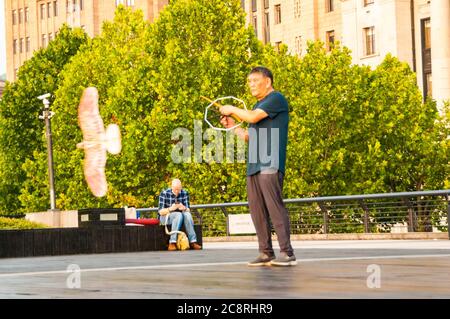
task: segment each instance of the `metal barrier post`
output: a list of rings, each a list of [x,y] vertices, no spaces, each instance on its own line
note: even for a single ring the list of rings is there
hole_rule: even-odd
[[[226,235],[229,236],[230,236],[229,228],[229,224],[228,213],[225,207],[220,207],[226,219]]]
[[[323,226],[324,234],[327,234],[328,232],[328,211],[326,207],[322,202],[318,202],[318,204],[323,214],[323,222],[324,220]]]
[[[402,198],[403,202],[407,205],[408,209],[408,232],[414,232],[415,230],[415,225],[414,212],[411,204],[408,198]]]
[[[450,196],[448,195],[446,195],[447,205],[447,225],[448,229],[449,239],[450,241]]]
[[[359,203],[362,208],[363,208],[364,214],[363,218],[364,222],[364,229],[365,233],[370,233],[369,220],[369,210],[364,200],[360,200]]]

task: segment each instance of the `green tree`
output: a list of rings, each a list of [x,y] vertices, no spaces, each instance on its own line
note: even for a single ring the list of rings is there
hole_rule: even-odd
[[[154,80],[156,84],[155,89],[159,97],[150,115],[156,120],[154,131],[154,142],[152,146],[158,152],[166,174],[157,185],[156,193],[167,184],[169,178],[176,176],[182,179],[188,188],[196,190],[192,194],[192,199],[197,202],[216,202],[244,200],[245,196],[245,164],[231,163],[223,164],[211,162],[192,163],[174,164],[171,158],[172,149],[167,147],[173,129],[184,126],[193,132],[194,120],[201,120],[207,103],[200,98],[201,94],[209,97],[232,96],[241,97],[248,102],[248,96],[246,92],[246,76],[251,66],[256,63],[262,48],[255,36],[253,30],[245,26],[245,16],[239,1],[231,0],[179,0],[170,5],[167,10],[163,11],[158,21],[152,25],[152,33],[150,50],[155,68]],[[209,142],[203,140],[203,149]],[[203,133],[207,127],[203,122]],[[194,158],[194,148],[192,152]]]
[[[369,92],[369,114],[374,115],[367,122],[370,128],[371,137],[379,143],[385,165],[383,177],[385,186],[383,190],[395,192],[442,188],[444,184],[445,160],[442,156],[443,145],[439,143],[443,138],[436,134],[441,129],[437,122],[439,115],[435,104],[431,102],[422,103],[422,96],[416,84],[416,76],[406,63],[402,63],[398,59],[388,55],[384,60],[374,71]]]
[[[143,205],[148,189],[154,182],[152,174],[148,174],[148,167],[155,167],[152,160],[147,154],[152,150],[147,147],[149,124],[146,114],[151,110],[155,97],[149,81],[151,71],[149,67],[149,56],[145,49],[148,44],[148,26],[144,19],[141,11],[133,11],[120,6],[113,22],[104,22],[101,35],[93,39],[89,44],[82,48],[61,73],[61,83],[56,93],[53,108],[58,115],[53,120],[53,129],[57,207],[61,209],[76,209],[82,207],[109,207],[113,205],[124,204],[139,206]],[[83,176],[83,164],[84,152],[76,148],[76,144],[82,140],[82,136],[77,117],[78,107],[83,90],[91,85],[98,89],[100,113],[105,125],[116,122],[121,128],[123,148],[120,156],[108,156],[106,171],[109,184],[109,191],[106,197],[99,199],[95,198],[88,188]],[[40,173],[45,156],[42,152],[35,161],[27,161],[26,166],[29,179],[22,191],[21,201],[34,211],[43,204],[39,200],[46,181]],[[32,176],[42,176],[37,180],[33,180]]]
[[[199,98],[201,94],[212,97],[224,95],[239,95],[245,92],[245,76],[251,62],[260,48],[251,30],[245,26],[245,18],[238,1],[193,1],[178,1],[168,6],[153,25],[149,26],[143,21],[142,12],[119,7],[113,22],[104,24],[102,33],[76,55],[61,74],[62,81],[52,108],[60,115],[53,120],[57,205],[61,209],[75,209],[81,207],[101,207],[131,205],[142,207],[155,205],[159,193],[173,177],[180,177],[192,192],[192,200],[213,202],[240,200],[245,198],[244,164],[228,164],[204,163],[177,164],[172,162],[172,130],[181,127],[193,130],[194,120],[202,120],[204,108],[208,104]],[[77,108],[83,89],[88,86],[96,86],[100,96],[100,112],[105,124],[116,123],[121,127],[123,147],[120,156],[109,156],[106,169],[109,189],[106,198],[98,199],[91,194],[84,180],[82,169],[83,153],[74,146],[82,139],[77,122]],[[25,164],[29,180],[22,191],[21,201],[34,211],[43,204],[38,199],[44,195],[40,191],[46,183],[45,177],[35,178],[43,168],[45,155],[42,151],[35,161],[29,161]],[[228,187],[228,192],[219,187],[219,183]]]
[[[275,76],[275,87],[285,94],[290,102],[291,110],[288,151],[287,180],[291,181],[287,186],[288,197],[311,196],[320,196],[382,192],[411,191],[444,187],[446,161],[445,132],[442,118],[438,123],[439,115],[434,104],[430,102],[422,103],[421,93],[417,86],[415,76],[408,65],[389,55],[374,71],[366,66],[352,65],[350,51],[338,44],[328,53],[321,42],[309,43],[308,52],[302,59],[287,55],[284,48],[278,53],[267,47],[260,63],[271,67]]]
[[[68,26],[63,26],[54,40],[50,42],[47,48],[41,49],[19,69],[18,78],[14,83],[7,83],[0,105],[0,147],[1,151],[0,164],[0,212],[4,214],[14,214],[27,211],[28,205],[21,205],[18,199],[22,186],[27,179],[26,172],[21,168],[27,159],[34,160],[34,152],[45,152],[45,146],[44,123],[38,117],[43,106],[41,101],[36,97],[45,93],[54,94],[59,84],[59,73],[83,44],[87,42],[87,35],[80,29],[71,30]],[[47,186],[44,192],[48,194]],[[44,196],[48,200],[48,195]]]

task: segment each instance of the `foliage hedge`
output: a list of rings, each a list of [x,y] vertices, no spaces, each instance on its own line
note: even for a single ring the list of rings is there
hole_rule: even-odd
[[[0,217],[0,229],[33,229],[42,228],[46,228],[48,227],[42,224],[33,222],[23,219],[14,218]]]

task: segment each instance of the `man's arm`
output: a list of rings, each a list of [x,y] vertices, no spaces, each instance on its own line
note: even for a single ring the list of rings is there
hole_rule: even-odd
[[[257,123],[268,116],[268,114],[263,110],[258,108],[254,110],[247,110],[236,107],[229,105],[225,105],[220,108],[220,112],[224,115],[228,116],[233,114],[237,116],[244,121],[252,124]]]
[[[162,216],[164,216],[171,212],[170,211],[168,207],[167,208],[165,202],[166,198],[166,195],[164,190],[160,195],[159,198],[159,202],[158,213]]]
[[[188,192],[186,192],[185,204],[184,204],[187,209],[190,209],[190,197]]]

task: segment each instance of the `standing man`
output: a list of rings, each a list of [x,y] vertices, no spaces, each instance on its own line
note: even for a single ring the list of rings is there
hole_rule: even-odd
[[[181,181],[178,179],[174,179],[171,184],[171,188],[162,191],[159,197],[159,208],[158,213],[161,224],[165,225],[167,217],[167,225],[171,225],[171,231],[180,230],[183,223],[190,243],[190,248],[193,249],[198,250],[202,248],[197,242],[196,234],[194,228],[194,224],[192,216],[190,212],[189,194],[186,190],[182,189]],[[177,233],[175,233],[170,236],[168,250],[171,251],[177,250],[176,244],[177,240]]]
[[[288,135],[289,110],[287,101],[281,93],[274,90],[272,73],[269,69],[260,66],[252,69],[248,77],[248,83],[251,93],[258,101],[252,110],[245,110],[229,105],[221,106],[220,111],[224,116],[220,122],[228,129],[236,124],[230,116],[234,114],[244,121],[250,123],[249,129],[236,128],[234,132],[243,140],[248,141],[249,145],[247,168],[247,189],[250,212],[258,237],[260,255],[254,260],[248,263],[249,266],[273,265],[278,266],[289,266],[297,264],[290,240],[290,223],[288,213],[282,199],[282,190],[285,171],[286,151]],[[280,255],[276,259],[272,245],[270,220],[275,229],[280,247]]]

